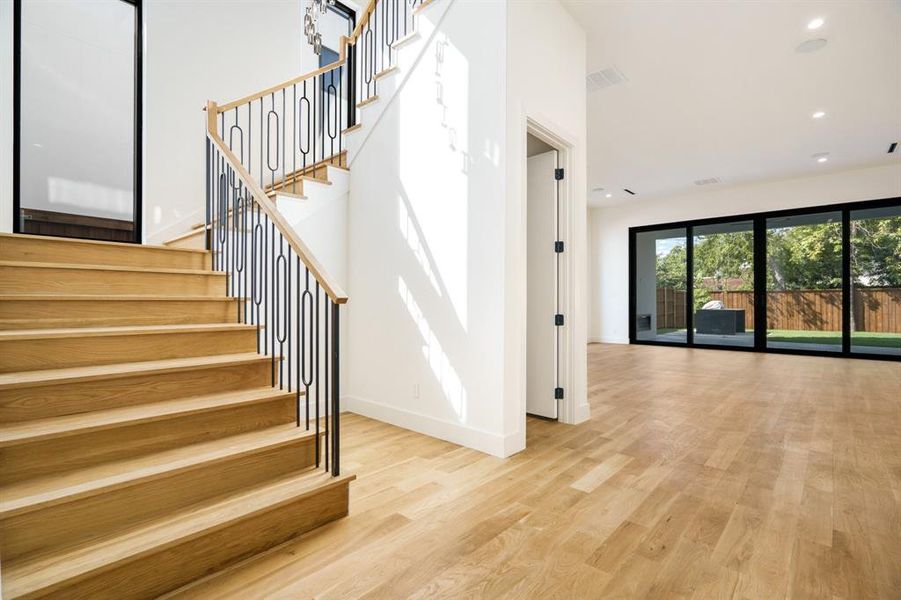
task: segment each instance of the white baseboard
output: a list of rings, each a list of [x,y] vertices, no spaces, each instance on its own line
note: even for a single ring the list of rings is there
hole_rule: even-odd
[[[603,337],[598,340],[599,343],[618,344],[629,344],[628,338],[612,337],[613,338]]]
[[[342,396],[342,405],[345,410],[400,427],[503,458],[521,450],[517,434],[505,436],[465,426],[460,424],[394,407],[378,402],[354,396]]]

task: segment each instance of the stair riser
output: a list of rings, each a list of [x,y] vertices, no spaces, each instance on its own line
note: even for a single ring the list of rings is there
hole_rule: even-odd
[[[65,582],[55,587],[21,598],[39,598],[55,593],[58,597],[104,599],[139,598],[153,598],[289,540],[348,514],[348,484],[344,483],[281,505],[265,512],[256,513],[205,534],[172,546],[144,554],[140,558],[116,565],[102,572],[96,572],[76,581]]]
[[[214,463],[206,463],[187,470],[170,472],[162,476],[115,489],[108,488],[99,494],[49,506],[23,514],[9,517],[0,522],[0,553],[6,561],[29,553],[66,548],[107,535],[113,535],[142,521],[160,517],[182,508],[300,471],[314,463],[314,437],[305,437],[249,454],[233,455]]]
[[[141,361],[160,360],[256,351],[257,332],[254,328],[222,331],[201,332],[167,333],[115,336],[96,336],[10,340],[0,340],[0,372],[26,371]]]
[[[97,465],[105,462],[130,458],[175,448],[188,444],[203,442],[293,422],[295,418],[295,396],[290,393],[281,396],[244,405],[232,406],[148,422],[0,448],[0,464],[4,465],[0,483],[5,484]]]
[[[97,299],[93,300],[0,300],[0,329],[10,330],[56,328],[178,324],[221,323],[236,322],[238,300],[226,301],[213,300],[181,301],[146,300],[134,301]]]
[[[129,295],[220,296],[226,294],[225,277],[219,274],[183,273],[161,273],[134,271],[111,271],[84,269],[48,268],[37,268],[13,266],[0,266],[0,293],[39,293]]]
[[[130,246],[77,242],[52,238],[7,237],[3,235],[0,239],[0,260],[14,261],[74,263],[81,264],[95,264],[157,268],[200,269],[209,268],[210,256],[204,253],[190,252],[178,252],[138,245]]]
[[[0,422],[17,422],[141,404],[270,385],[272,380],[272,367],[269,360],[210,368],[136,375],[112,379],[76,380],[61,384],[0,390]]]

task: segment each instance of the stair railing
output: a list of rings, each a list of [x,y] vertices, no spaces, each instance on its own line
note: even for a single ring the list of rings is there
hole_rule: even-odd
[[[370,0],[350,36],[341,38],[338,61],[319,69],[226,104],[207,103],[206,248],[212,252],[214,270],[227,273],[227,294],[237,299],[237,322],[257,324],[257,352],[271,356],[271,385],[295,394],[296,424],[315,432],[316,464],[335,476],[339,475],[340,429],[340,307],[348,298],[280,213],[273,200],[277,194],[302,194],[304,177],[315,177],[330,165],[346,166],[345,131],[357,122],[357,107],[377,96],[379,80],[395,62],[395,44],[413,32],[415,14],[432,0]]]
[[[207,105],[208,125],[206,136],[206,248],[212,252],[212,269],[227,273],[227,294],[237,300],[236,321],[257,325],[257,352],[271,356],[270,385],[294,394],[296,425],[315,432],[315,464],[335,476],[340,475],[340,305],[347,303],[347,296],[319,262],[278,210],[273,202],[216,131],[216,104],[211,102]]]

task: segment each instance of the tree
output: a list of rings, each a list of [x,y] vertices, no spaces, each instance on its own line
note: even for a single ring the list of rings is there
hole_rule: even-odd
[[[669,253],[657,255],[656,266],[656,280],[658,288],[671,288],[682,291],[686,290],[686,249],[684,245],[677,245],[670,249]]]
[[[852,247],[851,258],[851,272],[856,285],[872,286],[901,287],[901,215],[887,218],[875,219],[852,220],[850,224],[851,230],[850,234]]]
[[[768,290],[837,289],[841,287],[842,261],[841,222],[826,223],[769,229],[767,233]]]

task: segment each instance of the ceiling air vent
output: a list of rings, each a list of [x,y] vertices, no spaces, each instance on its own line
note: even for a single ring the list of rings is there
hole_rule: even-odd
[[[702,186],[714,184],[717,184],[721,182],[717,177],[695,180],[694,184],[698,186]]]
[[[895,152],[897,148],[898,144],[897,142],[892,142],[894,143],[891,143],[888,149],[888,153],[890,154]]]
[[[587,89],[589,92],[598,91],[628,81],[625,75],[616,67],[614,66],[587,74]]]

